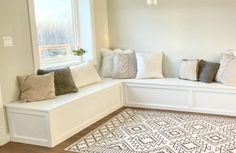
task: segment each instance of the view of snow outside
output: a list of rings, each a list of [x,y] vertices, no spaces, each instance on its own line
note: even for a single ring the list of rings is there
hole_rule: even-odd
[[[40,58],[43,60],[59,58],[67,57],[72,55],[71,50],[75,48],[74,44],[75,44],[74,36],[73,19],[72,3],[71,0],[34,0],[35,8],[35,15],[37,28],[38,40],[39,50],[40,54]]]

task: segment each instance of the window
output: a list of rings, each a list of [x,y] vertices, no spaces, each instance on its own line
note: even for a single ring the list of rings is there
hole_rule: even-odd
[[[39,68],[43,68],[52,67],[63,65],[69,65],[80,62],[77,57],[73,54],[72,50],[78,47],[84,48],[87,52],[84,57],[84,60],[89,60],[96,64],[96,52],[94,31],[93,16],[93,11],[92,0],[87,0],[83,1],[77,0],[28,0],[29,6],[31,28],[32,40],[34,53],[34,57],[35,71]]]
[[[73,54],[72,50],[79,46],[79,39],[78,10],[78,5],[77,0],[33,0],[34,16],[35,25],[36,31],[38,56],[40,64],[40,67],[47,67],[78,61],[78,58]]]

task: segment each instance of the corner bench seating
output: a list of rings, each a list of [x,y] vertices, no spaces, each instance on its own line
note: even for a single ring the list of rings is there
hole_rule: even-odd
[[[194,82],[182,80],[175,78],[168,78],[164,79],[156,79],[138,80],[134,79],[124,80],[119,80],[105,79],[100,83],[80,89],[79,93],[70,94],[57,97],[56,99],[30,103],[25,103],[17,102],[6,105],[10,130],[11,141],[20,142],[49,147],[53,147],[80,131],[119,108],[123,106],[149,108],[173,110],[181,111],[196,112],[226,115],[236,116],[236,87],[230,87],[217,83],[206,84],[199,82]]]

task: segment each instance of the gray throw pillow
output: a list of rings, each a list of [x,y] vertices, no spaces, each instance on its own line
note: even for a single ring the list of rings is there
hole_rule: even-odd
[[[47,74],[51,72],[54,72],[55,91],[55,92],[57,96],[70,93],[77,92],[78,92],[78,88],[76,86],[72,76],[71,72],[69,68],[63,68],[61,69],[45,70],[38,70],[38,75],[42,75]]]
[[[115,53],[113,59],[113,69],[112,78],[115,79],[128,79],[135,78],[137,73],[137,66],[136,57],[134,52],[129,52],[131,53]]]
[[[218,70],[220,65],[219,63],[214,63],[202,60],[200,60],[199,67],[198,80],[201,82],[209,83],[213,82],[213,81]]]

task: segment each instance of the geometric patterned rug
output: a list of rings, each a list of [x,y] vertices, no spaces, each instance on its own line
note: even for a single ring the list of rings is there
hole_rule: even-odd
[[[68,147],[64,150],[80,153],[236,153],[236,118],[190,113],[185,113],[165,111],[132,109],[128,108],[84,137]]]

